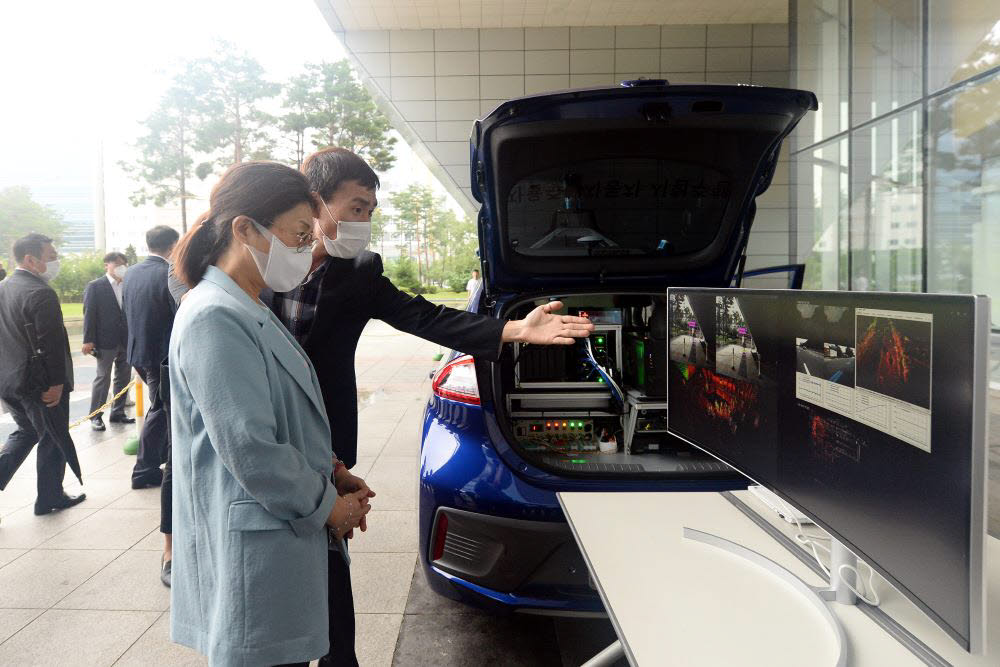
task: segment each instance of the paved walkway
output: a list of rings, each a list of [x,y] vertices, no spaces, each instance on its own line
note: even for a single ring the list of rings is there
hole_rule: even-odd
[[[0,665],[205,665],[199,654],[168,642],[169,591],[157,579],[162,541],[159,531],[159,489],[131,491],[129,481],[134,458],[122,454],[122,443],[134,430],[119,426],[101,434],[93,433],[86,424],[73,431],[83,468],[87,501],[75,508],[42,517],[34,517],[34,457],[29,457],[0,499]],[[352,542],[352,569],[357,616],[359,658],[362,665],[391,665],[416,562],[416,478],[419,424],[437,346],[396,331],[377,321],[366,330],[357,354],[357,367],[362,397],[358,471],[378,493],[369,520],[370,530]],[[66,484],[68,492],[79,492],[78,486]]]
[[[43,517],[34,517],[34,456],[29,458],[0,499],[0,665],[71,665],[75,667],[122,665],[205,665],[204,658],[168,641],[169,593],[157,579],[162,539],[158,531],[159,489],[131,491],[129,481],[134,458],[122,454],[122,443],[135,430],[119,426],[97,435],[85,424],[74,431],[86,482],[87,501],[76,508]],[[494,617],[432,594],[416,567],[416,496],[418,431],[436,346],[374,321],[365,332],[356,357],[361,399],[358,471],[378,493],[369,522],[371,529],[352,542],[352,569],[357,615],[357,649],[362,666],[434,665],[438,667],[497,664],[537,667],[545,665],[578,665],[615,638],[607,621],[559,619],[531,616]],[[991,532],[1000,535],[1000,395],[995,395],[991,458]],[[79,362],[75,412],[85,411],[93,370],[87,357]],[[0,414],[0,437],[10,428]]]

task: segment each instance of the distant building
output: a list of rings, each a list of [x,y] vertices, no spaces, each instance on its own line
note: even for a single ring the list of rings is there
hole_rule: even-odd
[[[65,224],[60,251],[66,253],[84,253],[94,251],[95,245],[93,199],[93,191],[91,183],[63,183],[33,184],[30,188],[33,199],[39,203],[52,208],[62,217]]]

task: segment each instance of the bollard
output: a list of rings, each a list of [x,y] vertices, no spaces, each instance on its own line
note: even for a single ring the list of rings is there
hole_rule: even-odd
[[[139,430],[145,410],[143,392],[143,382],[137,377],[135,387],[136,419],[136,435],[126,440],[123,446],[123,450],[126,455],[137,455],[139,444]]]

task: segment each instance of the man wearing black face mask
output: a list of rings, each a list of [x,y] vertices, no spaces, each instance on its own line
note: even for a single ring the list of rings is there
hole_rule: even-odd
[[[506,322],[483,315],[448,308],[402,292],[383,275],[382,257],[367,250],[371,237],[371,217],[377,205],[378,177],[367,163],[348,149],[327,148],[307,157],[301,168],[322,202],[314,230],[313,262],[304,284],[289,292],[272,294],[271,308],[307,352],[316,370],[331,426],[333,444],[337,457],[349,468],[355,464],[357,451],[357,394],[354,359],[360,336],[369,319],[381,319],[399,330],[487,360],[497,360],[504,342],[522,341],[537,344],[570,343],[570,337],[588,336],[594,326],[582,318],[550,314],[562,306],[557,301],[538,308],[523,320]],[[341,667],[357,665],[354,649],[354,616],[349,569],[341,555],[331,552],[329,562],[331,652],[319,664]],[[364,479],[353,477],[354,490],[367,489]],[[367,529],[363,519],[360,528]]]

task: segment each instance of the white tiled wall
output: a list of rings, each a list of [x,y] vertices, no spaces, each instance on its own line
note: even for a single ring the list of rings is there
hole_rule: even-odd
[[[364,31],[343,33],[343,42],[396,126],[470,214],[479,207],[470,194],[468,135],[474,118],[483,117],[505,99],[574,87],[614,85],[624,78],[665,78],[677,82],[752,83],[761,85],[788,86],[788,24],[691,25]],[[789,262],[789,214],[787,153],[783,157],[770,191],[760,198],[748,254],[747,269]],[[784,278],[755,281],[755,285],[784,286]]]

